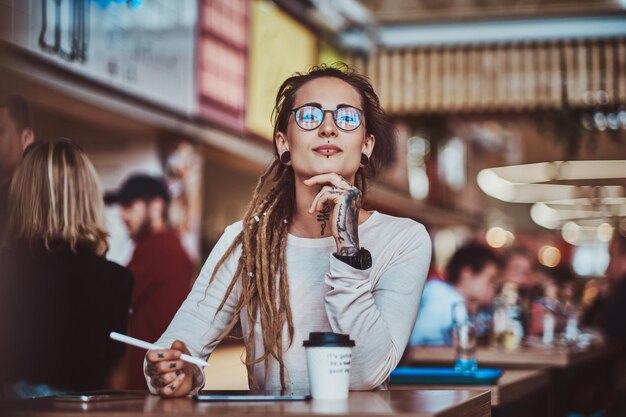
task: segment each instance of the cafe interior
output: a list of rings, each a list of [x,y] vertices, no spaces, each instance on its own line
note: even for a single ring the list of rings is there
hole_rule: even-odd
[[[397,133],[394,160],[368,188],[364,208],[414,220],[425,226],[433,246],[427,280],[451,287],[447,267],[456,253],[470,243],[486,248],[500,260],[491,301],[474,312],[468,305],[464,319],[454,319],[445,343],[408,343],[384,390],[351,391],[346,399],[223,401],[160,398],[143,390],[138,397],[115,397],[128,387],[121,382],[106,400],[48,397],[0,402],[7,415],[277,415],[520,416],[597,417],[626,416],[626,291],[626,270],[615,267],[626,262],[626,4],[624,0],[182,0],[8,0],[0,1],[0,96],[22,96],[29,104],[35,140],[65,137],[78,144],[92,162],[104,191],[118,190],[129,176],[140,173],[163,178],[171,196],[168,218],[197,274],[226,227],[242,218],[259,175],[274,157],[272,110],[278,87],[289,76],[317,65],[345,63],[370,80]],[[237,325],[208,358],[203,390],[250,390],[241,329]],[[124,265],[131,263],[135,244],[124,223],[120,205],[107,205],[108,260]],[[602,308],[619,295],[621,332],[612,333],[603,327]],[[472,369],[458,369],[460,355],[472,362]],[[458,324],[466,319],[471,327],[469,335]]]

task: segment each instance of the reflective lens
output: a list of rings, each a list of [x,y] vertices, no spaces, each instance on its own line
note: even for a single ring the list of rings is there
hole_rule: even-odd
[[[323,110],[317,107],[309,106],[305,106],[300,108],[295,111],[295,118],[298,125],[303,129],[307,130],[311,130],[316,128],[321,125],[323,120],[324,114]]]
[[[302,129],[309,130],[313,130],[321,125],[326,112],[331,112],[336,126],[345,131],[351,131],[356,129],[360,126],[362,119],[362,110],[350,106],[342,107],[336,110],[325,110],[312,106],[304,106],[293,110],[296,122]]]
[[[361,114],[359,110],[353,107],[344,107],[337,109],[334,113],[334,119],[337,126],[342,129],[347,131],[354,130],[360,126],[361,122]]]

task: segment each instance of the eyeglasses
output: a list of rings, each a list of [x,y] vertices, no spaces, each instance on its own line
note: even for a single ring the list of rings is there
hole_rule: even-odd
[[[310,105],[305,105],[291,111],[295,116],[295,120],[298,126],[305,130],[312,130],[318,128],[322,123],[326,113],[328,112],[332,113],[334,122],[339,129],[346,131],[352,131],[356,129],[361,125],[363,117],[363,110],[350,106],[341,107],[335,110],[326,110]]]

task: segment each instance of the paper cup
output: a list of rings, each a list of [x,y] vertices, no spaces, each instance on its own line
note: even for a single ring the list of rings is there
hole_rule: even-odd
[[[312,332],[303,344],[306,349],[307,364],[311,394],[314,399],[344,399],[348,397],[351,359],[354,342],[346,335],[328,332]]]

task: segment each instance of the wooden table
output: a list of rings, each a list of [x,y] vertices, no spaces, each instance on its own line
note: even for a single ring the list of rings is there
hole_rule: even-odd
[[[497,384],[491,385],[390,385],[390,390],[412,390],[420,388],[451,390],[475,390],[480,391],[489,390],[491,395],[492,416],[529,416],[544,417],[549,415],[549,399],[547,393],[547,389],[549,382],[549,375],[545,370],[535,369],[519,370],[505,370]]]
[[[521,348],[515,351],[505,351],[493,348],[478,348],[476,354],[479,366],[490,367],[499,367],[504,369],[537,368],[548,368],[550,381],[549,390],[551,409],[550,416],[561,417],[572,411],[589,414],[600,409],[606,409],[611,401],[612,385],[612,367],[620,351],[618,346],[602,345],[593,345],[586,349],[554,349],[539,347],[531,347]],[[410,349],[406,354],[406,361],[409,365],[428,366],[444,365],[451,366],[453,362],[453,350],[449,347],[433,347],[419,346]]]
[[[148,394],[145,399],[123,401],[105,402],[93,404],[72,404],[55,402],[49,399],[28,400],[17,404],[13,403],[0,410],[2,416],[24,417],[29,416],[53,417],[87,415],[102,417],[126,417],[143,415],[154,416],[169,416],[173,415],[194,416],[212,415],[230,417],[285,416],[348,415],[373,417],[378,416],[453,417],[487,417],[491,416],[489,391],[473,390],[409,390],[405,391],[385,391],[351,392],[348,400],[320,400],[285,402],[262,402],[238,403],[232,402],[198,403],[189,398],[173,399],[162,399]]]
[[[521,368],[568,367],[608,357],[615,352],[615,348],[605,345],[598,345],[583,349],[561,349],[537,347],[523,347],[513,351],[506,351],[489,347],[478,348],[476,354],[479,366],[491,366],[509,368]],[[454,353],[452,347],[426,346],[418,346],[410,349],[407,356],[408,362],[412,364],[429,365],[444,364],[449,365],[453,363]]]

